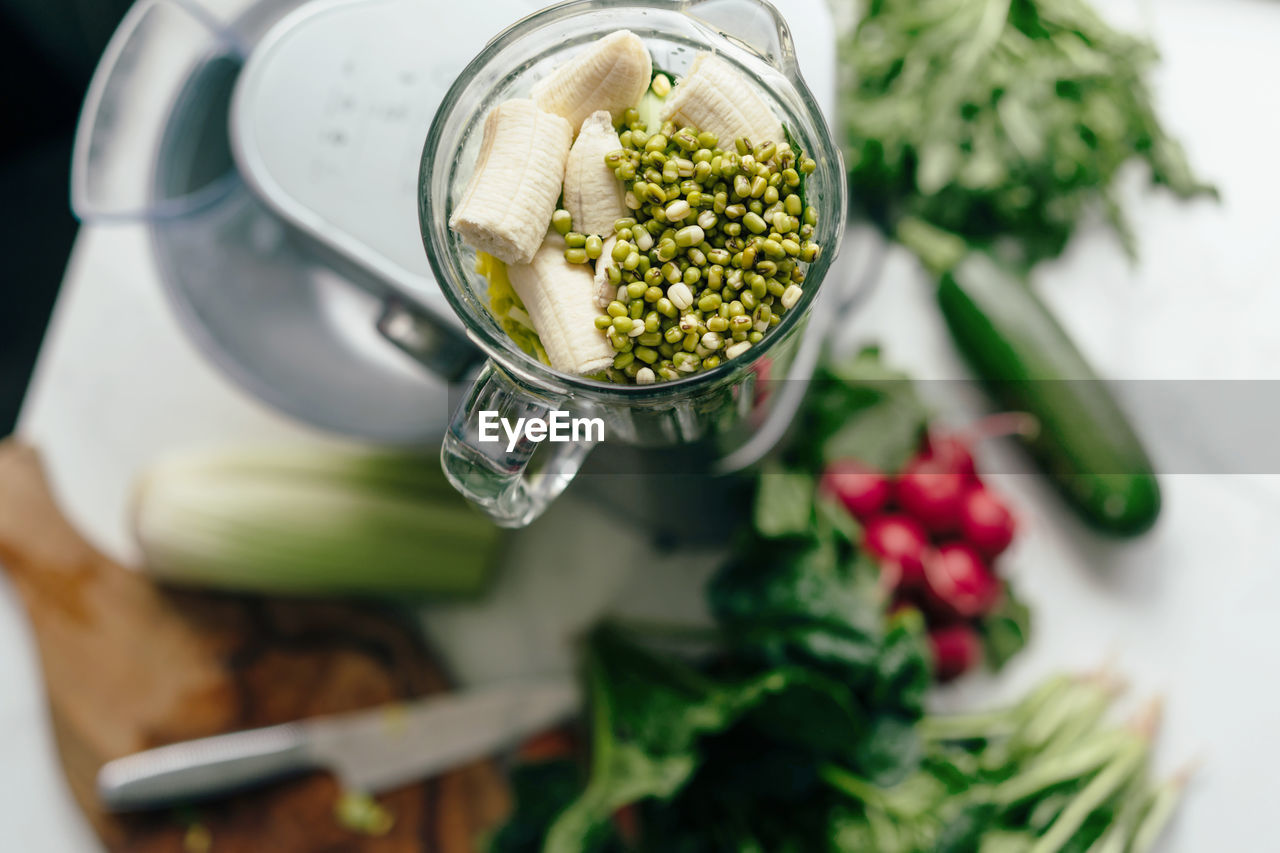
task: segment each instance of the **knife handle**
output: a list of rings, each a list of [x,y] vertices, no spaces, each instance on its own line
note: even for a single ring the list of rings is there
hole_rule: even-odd
[[[208,797],[254,786],[318,766],[307,754],[302,727],[294,722],[279,725],[203,738],[151,749],[108,762],[99,771],[97,781],[100,800],[107,811],[125,811],[151,808]]]

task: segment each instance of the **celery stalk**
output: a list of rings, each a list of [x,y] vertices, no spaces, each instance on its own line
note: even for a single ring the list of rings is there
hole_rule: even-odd
[[[487,580],[501,540],[501,532],[467,504],[445,481],[435,455],[239,449],[223,452],[191,454],[160,462],[139,481],[134,506],[134,528],[148,572],[169,582],[248,591],[312,595],[333,594],[384,595],[400,594],[460,596],[479,592]]]

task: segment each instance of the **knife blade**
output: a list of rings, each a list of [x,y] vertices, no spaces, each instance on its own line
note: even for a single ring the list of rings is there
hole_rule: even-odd
[[[187,741],[151,749],[108,762],[98,772],[98,793],[103,806],[110,811],[140,810],[211,797],[259,785],[293,774],[320,769],[333,771],[345,789],[372,794],[436,774],[510,746],[571,716],[579,708],[580,690],[570,679],[546,679],[504,683],[425,699]]]

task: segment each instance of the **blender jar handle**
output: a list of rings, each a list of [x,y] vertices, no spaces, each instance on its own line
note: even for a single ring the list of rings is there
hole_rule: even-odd
[[[731,38],[735,39],[760,55],[771,64],[793,78],[799,75],[793,40],[784,19],[773,5],[765,0],[687,0],[686,11]]]
[[[459,407],[446,434],[441,451],[442,467],[452,485],[502,527],[524,527],[540,515],[571,481],[595,443],[591,440],[571,442],[545,442],[537,472],[527,470],[541,444],[522,434],[513,441],[498,423],[514,424],[521,418],[546,419],[562,400],[538,394],[520,385],[490,360],[483,366],[464,403]]]

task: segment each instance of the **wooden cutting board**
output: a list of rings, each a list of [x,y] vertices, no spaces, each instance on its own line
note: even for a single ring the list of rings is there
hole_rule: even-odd
[[[77,534],[56,507],[35,451],[12,439],[0,442],[0,559],[24,603],[37,641],[60,758],[74,795],[108,850],[135,853],[217,853],[347,851],[354,853],[472,853],[477,841],[507,810],[507,794],[497,770],[487,761],[383,795],[378,800],[395,817],[391,831],[380,837],[363,836],[342,827],[333,816],[340,789],[330,775],[319,773],[198,807],[122,817],[105,814],[97,803],[93,780],[104,761],[174,741],[364,707],[445,690],[446,681],[415,633],[386,610],[361,604],[243,597],[164,588],[108,559]]]

